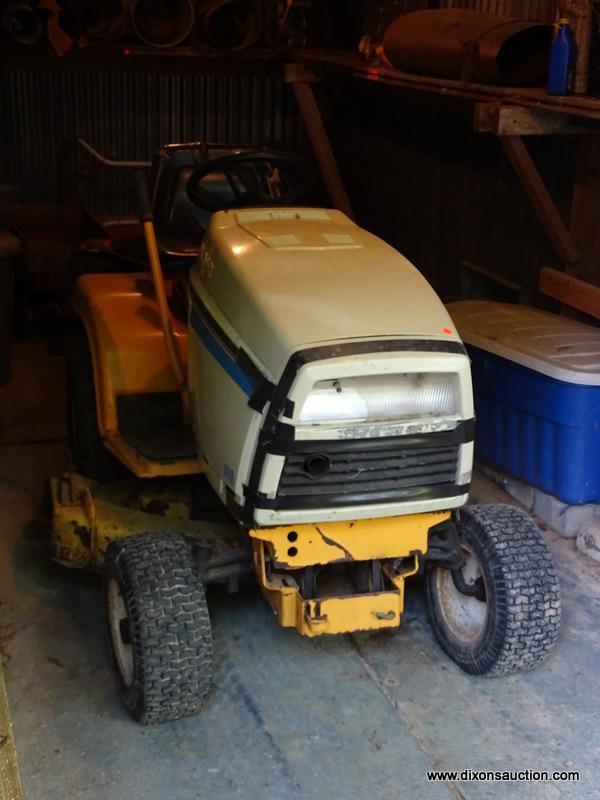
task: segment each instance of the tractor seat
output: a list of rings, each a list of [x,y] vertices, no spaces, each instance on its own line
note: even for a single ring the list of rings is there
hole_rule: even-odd
[[[170,231],[157,226],[156,231],[156,235],[157,243],[160,255],[170,259],[184,260],[189,259],[195,261],[198,255],[200,248],[200,243],[198,237],[194,238],[184,236]]]
[[[190,177],[199,167],[216,158],[240,152],[250,152],[256,148],[227,145],[212,145],[199,142],[181,144],[168,144],[156,153],[153,164],[152,200],[155,219],[157,242],[161,256],[172,259],[195,261],[212,213],[202,208],[191,200],[186,189]],[[235,200],[235,195],[224,173],[216,171],[206,175],[202,182],[204,188],[214,202],[227,206]]]

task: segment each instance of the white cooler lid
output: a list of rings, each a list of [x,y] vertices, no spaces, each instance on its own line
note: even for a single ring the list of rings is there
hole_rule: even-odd
[[[554,314],[525,306],[478,300],[467,300],[448,303],[447,308],[463,341],[558,380],[579,385],[600,385],[600,329]]]

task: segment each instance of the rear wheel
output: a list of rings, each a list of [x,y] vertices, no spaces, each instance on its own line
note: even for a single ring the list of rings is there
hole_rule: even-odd
[[[122,701],[134,719],[144,724],[155,724],[195,714],[200,710],[208,694],[212,673],[212,641],[209,615],[204,592],[192,551],[182,536],[164,530],[113,541],[107,551],[105,561],[105,602],[108,636]]]
[[[75,466],[79,473],[100,482],[107,482],[125,477],[129,474],[125,467],[104,446],[98,425],[93,365],[86,331],[81,323],[75,323],[69,332],[67,342],[67,416],[69,445]]]
[[[464,562],[462,569],[452,571],[442,567],[431,567],[426,576],[426,590],[433,630],[442,647],[457,664],[468,673],[494,675],[514,673],[532,668],[546,657],[556,642],[560,624],[560,600],[559,585],[548,547],[535,523],[528,515],[513,507],[501,505],[466,506],[461,512],[457,526]]]

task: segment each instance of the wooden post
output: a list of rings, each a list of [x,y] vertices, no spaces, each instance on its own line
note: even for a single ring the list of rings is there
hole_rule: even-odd
[[[3,674],[0,653],[0,800],[22,800],[22,791],[12,730],[12,726]]]
[[[600,286],[600,135],[579,136],[579,146],[574,188],[571,207],[570,222],[570,231],[580,250],[580,258],[576,264],[567,267],[567,273]]]
[[[588,90],[589,59],[591,44],[593,19],[592,6],[592,0],[567,0],[565,6],[565,12],[570,21],[570,25],[577,48],[577,52],[573,80],[573,90],[575,94],[586,94]]]
[[[353,220],[354,217],[352,208],[341,177],[337,163],[310,81],[311,76],[300,65],[286,65],[285,75],[286,81],[291,84],[299,109],[333,207],[340,210]]]
[[[563,260],[569,264],[578,260],[579,256],[578,249],[561,216],[546,186],[521,137],[514,135],[500,137],[500,141],[537,215],[556,251]]]

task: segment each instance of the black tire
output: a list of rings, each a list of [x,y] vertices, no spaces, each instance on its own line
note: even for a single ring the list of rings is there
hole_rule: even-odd
[[[83,475],[101,482],[108,482],[126,477],[130,472],[104,447],[98,424],[93,366],[90,349],[85,328],[79,323],[74,323],[69,330],[66,344],[67,364],[67,420],[69,444],[76,470]]]
[[[196,714],[202,707],[209,691],[212,674],[212,640],[209,615],[203,588],[191,548],[181,535],[164,531],[136,535],[111,542],[106,554],[104,578],[106,616],[109,642],[122,702],[135,720],[143,724],[156,724]]]
[[[441,567],[431,567],[426,574],[426,591],[433,631],[442,648],[466,673],[491,676],[525,671],[542,662],[552,649],[559,633],[561,610],[559,585],[549,549],[538,527],[528,515],[513,506],[495,505],[468,506],[461,510],[457,526],[461,545],[470,560],[458,576]],[[469,592],[479,592],[479,598],[465,595],[465,582]]]

